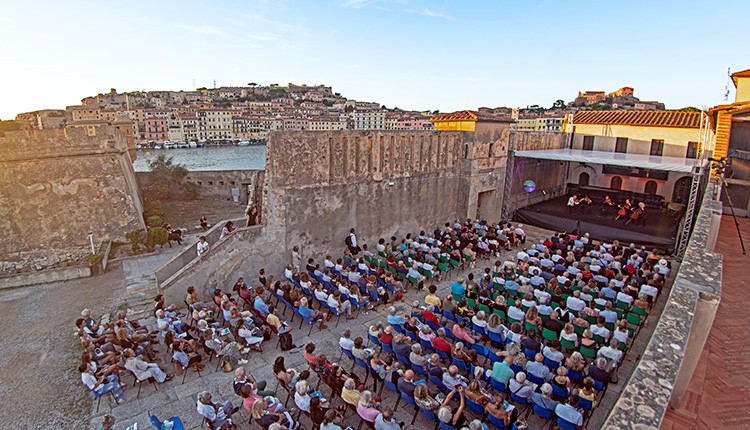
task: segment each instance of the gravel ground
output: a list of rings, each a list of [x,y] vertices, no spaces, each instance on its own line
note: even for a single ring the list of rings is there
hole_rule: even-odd
[[[125,294],[122,270],[118,267],[112,268],[103,276],[45,285],[0,291],[0,337],[2,344],[0,351],[0,395],[3,405],[2,428],[25,429],[79,429],[88,427],[92,401],[87,391],[83,389],[75,364],[79,362],[81,350],[75,331],[74,322],[84,307],[89,307],[95,316],[114,309]]]

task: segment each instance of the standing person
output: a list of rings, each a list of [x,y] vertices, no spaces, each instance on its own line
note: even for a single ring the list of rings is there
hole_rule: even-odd
[[[203,231],[207,231],[208,229],[208,223],[207,219],[205,215],[202,215],[200,219],[200,224],[201,228]]]
[[[292,264],[299,272],[302,257],[298,246],[294,246],[291,255]]]
[[[206,236],[200,236],[199,241],[196,246],[197,252],[198,257],[201,257],[206,254],[210,251],[210,246],[206,240]]]
[[[354,228],[351,228],[349,234],[345,240],[347,246],[352,255],[357,255],[361,250],[357,243],[357,239]]]
[[[252,211],[254,207],[249,202],[246,208],[245,216],[246,220],[246,227],[248,227],[255,224],[251,223],[253,222],[252,216],[253,218]]]

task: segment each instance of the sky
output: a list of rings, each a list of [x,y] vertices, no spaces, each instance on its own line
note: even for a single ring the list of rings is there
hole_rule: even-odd
[[[12,119],[17,113],[78,104],[83,97],[109,91],[162,90],[189,90],[203,86],[239,86],[249,84],[327,84],[346,97],[405,109],[450,111],[480,107],[550,105],[559,98],[571,102],[579,90],[613,91],[622,86],[633,86],[638,99],[665,101],[667,108],[722,104],[728,68],[737,71],[750,68],[750,48],[745,31],[750,10],[748,1],[631,1],[627,2],[526,0],[521,1],[395,0],[94,1],[11,0],[0,12],[0,119]]]

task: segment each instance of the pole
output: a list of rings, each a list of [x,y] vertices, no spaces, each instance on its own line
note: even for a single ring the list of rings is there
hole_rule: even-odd
[[[96,254],[93,239],[93,234],[91,226],[90,229],[88,233],[88,237],[90,244],[91,254],[94,255]]]
[[[726,193],[727,202],[729,206],[737,231],[740,242],[743,255],[746,255],[746,251],[741,233],[740,226],[735,214],[734,208],[729,193],[727,183],[722,173],[722,176],[720,177],[721,183]]]

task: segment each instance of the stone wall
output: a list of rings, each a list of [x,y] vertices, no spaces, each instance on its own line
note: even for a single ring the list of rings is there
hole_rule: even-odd
[[[567,170],[568,163],[550,160],[542,160],[514,157],[514,166],[511,176],[512,184],[506,204],[511,214],[518,209],[557,197],[565,193]],[[522,131],[513,133],[511,137],[512,141],[511,147],[515,150],[531,150],[562,149],[567,147],[570,135],[566,133],[554,132],[528,132]],[[530,193],[524,192],[523,185],[524,180],[533,180],[536,184],[536,190]]]
[[[721,203],[712,199],[708,190],[704,197],[689,243],[673,284],[670,295],[652,336],[640,360],[609,415],[602,428],[608,430],[627,428],[649,429],[658,430],[668,405],[675,406],[679,404],[705,344],[721,296],[722,256],[713,252],[721,216]]]
[[[232,189],[236,187],[239,191],[239,203],[246,205],[248,201],[259,202],[262,198],[262,193],[264,180],[263,176],[265,172],[254,170],[230,170],[226,171],[189,171],[188,175],[185,177],[184,182],[195,184],[198,188],[201,197],[219,198],[228,200],[232,200]],[[140,186],[149,185],[152,181],[150,172],[136,172],[136,177]]]
[[[105,127],[98,129],[96,136],[88,136],[84,129],[26,130],[7,132],[0,140],[0,230],[6,234],[0,246],[0,269],[5,269],[5,274],[66,264],[78,260],[89,252],[88,232],[92,231],[94,243],[123,237],[127,231],[144,227],[141,203],[135,177],[124,140],[114,129]]]

